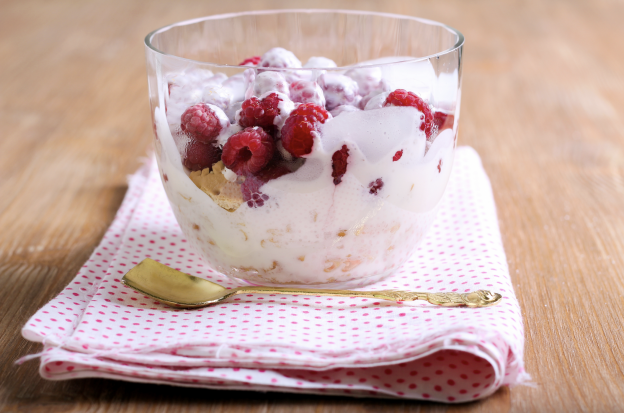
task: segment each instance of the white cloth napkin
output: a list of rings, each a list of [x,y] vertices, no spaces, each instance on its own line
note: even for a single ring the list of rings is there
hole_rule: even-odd
[[[44,343],[44,352],[24,359],[41,356],[41,377],[53,380],[94,377],[198,387],[426,399],[444,402],[462,402],[487,397],[502,385],[512,385],[530,379],[523,367],[524,334],[520,310],[510,281],[490,184],[475,150],[459,146],[449,185],[434,225],[410,260],[391,277],[365,289],[400,289],[416,291],[468,291],[486,288],[504,295],[501,305],[480,309],[436,307],[424,302],[406,303],[378,302],[372,299],[275,295],[237,296],[220,305],[194,310],[174,310],[121,285],[119,278],[144,258],[150,257],[175,268],[232,287],[237,284],[208,267],[189,247],[172,213],[154,160],[130,178],[130,187],[116,217],[95,252],[66,289],[34,315],[22,329],[25,339]]]

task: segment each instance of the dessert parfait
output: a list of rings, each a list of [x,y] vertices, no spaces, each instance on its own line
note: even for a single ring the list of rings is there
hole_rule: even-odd
[[[433,86],[440,79],[428,58],[400,70],[393,64],[406,58],[390,57],[359,62],[340,67],[329,57],[311,56],[304,65],[294,53],[281,47],[271,47],[262,55],[246,58],[237,65],[241,71],[233,75],[194,66],[162,73],[162,102],[153,109],[157,156],[164,187],[178,221],[189,241],[212,268],[231,277],[262,285],[320,285],[330,287],[365,285],[391,273],[408,259],[433,221],[451,171],[455,146],[458,79],[450,89],[455,94],[448,99],[432,99]]]

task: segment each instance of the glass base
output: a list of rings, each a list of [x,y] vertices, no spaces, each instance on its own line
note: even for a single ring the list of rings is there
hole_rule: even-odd
[[[266,282],[259,283],[232,276],[226,276],[235,281],[250,286],[274,287],[291,288],[327,289],[354,289],[366,287],[381,281],[392,275],[394,270],[380,275],[373,275],[368,277],[338,282],[328,283],[303,284],[295,283],[279,284],[281,283],[264,283]]]

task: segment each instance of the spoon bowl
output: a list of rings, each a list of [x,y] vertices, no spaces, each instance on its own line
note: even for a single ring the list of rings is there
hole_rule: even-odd
[[[219,284],[178,271],[151,259],[145,259],[126,274],[122,279],[122,283],[146,295],[166,304],[178,307],[190,308],[201,307],[219,302],[236,293],[236,290],[229,290]]]

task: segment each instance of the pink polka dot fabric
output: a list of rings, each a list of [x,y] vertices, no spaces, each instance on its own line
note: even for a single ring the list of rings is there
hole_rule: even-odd
[[[120,277],[147,256],[180,270],[232,287],[236,284],[207,266],[189,247],[171,211],[154,161],[131,177],[129,189],[115,219],[93,255],[63,292],[36,313],[22,329],[25,339],[44,343],[40,371],[43,378],[54,380],[96,377],[197,387],[421,399],[457,403],[487,397],[502,385],[521,383],[529,378],[523,367],[524,338],[521,314],[510,280],[489,181],[473,148],[459,147],[454,168],[436,223],[412,257],[395,275],[366,289],[401,289],[417,291],[468,291],[485,288],[501,293],[505,299],[498,306],[479,309],[436,307],[424,302],[407,303],[379,302],[372,299],[276,295],[240,295],[218,306],[194,310],[175,310],[121,285]]]

